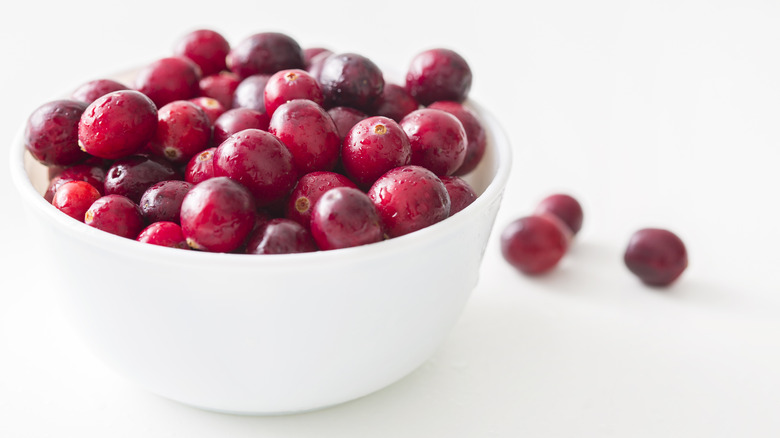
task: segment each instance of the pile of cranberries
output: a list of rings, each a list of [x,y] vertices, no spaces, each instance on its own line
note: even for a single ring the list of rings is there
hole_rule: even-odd
[[[486,134],[477,115],[464,105],[473,78],[469,67],[460,55],[448,49],[432,49],[414,56],[402,85],[387,83],[381,70],[369,58],[353,53],[335,53],[323,48],[302,49],[295,40],[281,33],[256,33],[232,47],[220,33],[200,29],[186,35],[176,44],[173,56],[157,60],[139,71],[132,85],[101,78],[83,84],[67,99],[45,103],[29,117],[24,137],[27,150],[49,169],[50,183],[44,197],[64,213],[95,228],[141,242],[184,249],[255,254],[297,253],[357,246],[405,235],[443,220],[467,207],[478,195],[461,177],[476,168],[486,148]]]

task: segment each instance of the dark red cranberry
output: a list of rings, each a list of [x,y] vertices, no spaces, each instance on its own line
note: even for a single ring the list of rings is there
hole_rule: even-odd
[[[321,106],[323,103],[323,95],[317,80],[312,77],[306,72],[302,70],[293,69],[289,70],[283,70],[272,75],[267,84],[264,93],[264,100],[267,114],[271,117],[279,106],[289,101],[296,99],[307,99],[316,103]]]
[[[164,221],[180,223],[180,211],[182,202],[185,196],[192,188],[194,184],[179,180],[168,180],[159,182],[149,187],[143,194],[140,200],[139,205],[145,220],[149,223]]]
[[[101,167],[81,164],[62,169],[56,177],[52,178],[44,196],[47,201],[51,202],[58,188],[65,183],[71,181],[84,181],[90,184],[97,189],[102,196],[103,194],[106,171]]]
[[[189,246],[194,249],[213,252],[231,252],[240,246],[253,228],[255,221],[255,204],[252,195],[244,186],[229,178],[223,177],[216,177],[205,181],[193,187],[185,197],[181,209],[181,225],[183,233]]]
[[[557,265],[568,249],[569,241],[569,232],[565,225],[553,216],[544,215],[542,216],[529,216],[518,219],[508,225],[501,234],[501,247],[503,256],[514,268],[523,273],[533,275],[548,271]]]
[[[557,217],[568,226],[573,235],[577,234],[582,227],[583,219],[583,211],[581,206],[577,200],[570,195],[562,194],[554,194],[542,200],[535,210],[535,214],[551,214]]]
[[[391,169],[410,164],[411,154],[411,147],[407,136],[398,123],[386,117],[380,116],[374,116],[360,121],[350,130],[343,142],[341,153],[342,164],[348,176],[360,186],[368,187],[381,176]]]
[[[226,69],[226,64],[225,60],[230,50],[230,46],[227,40],[220,34],[214,31],[206,29],[201,29],[189,33],[182,37],[175,46],[174,53],[180,57],[185,57],[197,64],[202,72],[204,76],[212,75]]]
[[[319,198],[312,210],[310,227],[312,235],[319,248],[325,250],[353,247],[378,242],[384,240],[384,232],[380,215],[369,197],[359,189],[346,187],[340,187],[329,190]]]
[[[268,132],[255,129],[246,129],[230,137],[216,148],[213,160],[214,172],[215,177],[225,176],[239,182],[248,188],[253,195],[258,206],[264,207],[282,199],[289,194],[297,180],[297,172],[293,163],[293,156],[284,144],[276,137]]]
[[[57,100],[45,104],[36,109],[28,118],[24,134],[24,143],[27,150],[39,161],[47,165],[69,165],[85,159],[87,155],[79,148],[78,128],[81,117],[87,107],[83,102],[68,100]]]
[[[129,88],[123,84],[113,80],[107,79],[99,79],[97,80],[89,81],[78,88],[72,93],[71,98],[74,100],[80,101],[89,104],[98,98],[115,91],[128,90]]]
[[[289,150],[292,155],[295,166],[298,170],[300,175],[315,171],[331,171],[335,166],[339,157],[340,139],[336,127],[331,118],[320,105],[309,100],[296,99],[279,106],[270,119],[268,131],[278,137]]]
[[[446,188],[451,200],[451,205],[450,216],[454,215],[475,201],[477,197],[475,190],[467,182],[461,178],[456,176],[442,176],[440,178]]]
[[[454,101],[461,102],[466,99],[472,83],[472,73],[466,61],[454,51],[446,49],[433,49],[421,53],[414,57],[412,61],[406,76],[406,88],[412,96],[423,105],[428,105],[437,101]]]
[[[201,76],[200,68],[187,58],[179,57],[170,57],[158,60],[142,69],[136,77],[135,88],[150,98],[155,104],[159,108],[170,102],[178,100],[186,100],[198,96]]]
[[[410,165],[392,169],[378,179],[368,191],[368,195],[376,207],[381,217],[387,233],[390,237],[396,237],[410,233],[434,224],[447,218],[450,212],[451,204],[447,191],[440,179],[430,171],[422,167]]]
[[[144,221],[139,208],[133,201],[122,195],[111,194],[102,197],[95,201],[89,208],[85,214],[84,218],[84,222],[88,225],[106,232],[130,239],[135,239],[144,227]]]
[[[629,270],[645,283],[652,286],[667,286],[676,280],[688,266],[688,259],[686,247],[680,238],[676,234],[664,229],[648,228],[637,231],[631,238],[624,256],[624,261]]]
[[[157,110],[155,104],[145,95],[139,92],[130,90],[123,90],[110,93],[99,98],[89,105],[82,115],[78,127],[79,144],[83,150],[92,155],[103,158],[115,159],[131,155],[147,145],[154,135],[157,127]]]
[[[203,151],[191,158],[186,167],[184,176],[186,181],[192,184],[197,184],[214,176],[213,159],[216,146]]]
[[[467,141],[463,126],[456,117],[444,111],[426,108],[414,111],[402,119],[400,125],[406,133],[410,142],[412,151],[411,164],[422,166],[440,176],[453,174],[462,164],[465,158]]]
[[[86,212],[95,201],[102,196],[95,187],[88,183],[83,181],[69,181],[60,186],[53,197],[52,203],[55,207],[69,216],[82,222],[84,221],[84,217]]]
[[[329,57],[334,54],[330,51],[325,51],[312,56],[311,60],[307,64],[306,70],[308,71],[310,75],[319,81],[319,77],[324,63]]]
[[[405,88],[395,84],[386,83],[384,87],[382,95],[378,99],[374,113],[376,115],[385,116],[398,122],[411,112],[416,110],[420,107],[417,102],[408,92]]]
[[[325,99],[326,107],[345,106],[356,108],[366,112],[370,112],[376,101],[381,95],[384,87],[384,78],[382,72],[372,61],[365,57],[354,53],[346,53],[330,56],[324,60],[318,77]]]
[[[253,75],[246,78],[241,82],[234,93],[233,108],[246,108],[265,113],[264,90],[271,76],[269,75],[259,74],[261,75]]]
[[[334,53],[328,49],[319,47],[315,47],[313,48],[309,48],[303,49],[304,60],[305,68],[308,71],[310,68],[312,63],[312,59],[319,55],[323,54],[329,55]]]
[[[464,175],[474,170],[481,161],[485,153],[487,141],[487,136],[483,127],[476,114],[471,110],[460,103],[452,101],[440,101],[432,104],[427,108],[443,110],[455,116],[461,123],[465,129],[467,141],[466,152],[463,164],[458,169],[454,175]]]
[[[243,78],[257,74],[271,74],[284,69],[303,69],[305,65],[303,51],[296,41],[286,35],[279,33],[258,33],[247,38],[234,47],[227,56],[227,65],[229,69]]]
[[[104,184],[105,194],[116,194],[126,196],[134,202],[139,202],[144,192],[151,186],[161,181],[177,179],[177,172],[166,160],[139,155],[118,159],[108,170]]]
[[[200,96],[210,97],[216,99],[226,108],[233,108],[233,97],[238,86],[242,80],[235,74],[228,72],[222,72],[204,77],[199,81]]]
[[[209,97],[198,97],[188,100],[188,101],[196,105],[203,110],[209,120],[210,125],[212,125],[216,122],[217,118],[228,110],[217,100]]]
[[[195,104],[188,101],[174,101],[160,108],[158,112],[158,124],[155,135],[147,147],[154,155],[164,157],[173,163],[182,164],[186,163],[189,159],[209,146],[212,134],[211,124],[205,112]]]
[[[165,221],[153,223],[141,231],[136,240],[140,242],[161,246],[179,249],[190,249],[184,237],[181,227],[176,223]]]
[[[308,230],[296,222],[288,219],[280,218],[274,218],[264,223],[253,232],[249,239],[246,250],[246,254],[287,254],[312,252],[317,251],[317,247],[314,242],[311,235]]]
[[[257,129],[266,131],[269,127],[269,117],[264,113],[245,108],[235,108],[227,111],[217,118],[213,126],[213,140],[214,144],[219,145],[232,135],[246,129]]]
[[[337,128],[340,138],[342,142],[354,125],[360,121],[368,117],[368,115],[356,109],[347,107],[333,107],[327,111]]]
[[[323,194],[331,189],[339,187],[345,187],[358,188],[353,182],[343,175],[331,172],[320,171],[306,174],[300,178],[297,184],[287,200],[285,212],[285,217],[299,223],[308,229],[310,222],[312,207]]]

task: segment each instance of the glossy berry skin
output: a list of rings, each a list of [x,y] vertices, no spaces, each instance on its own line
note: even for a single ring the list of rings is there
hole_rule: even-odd
[[[204,29],[200,29],[189,33],[183,36],[175,45],[174,52],[176,56],[188,58],[198,66],[204,76],[212,75],[226,69],[226,64],[225,60],[230,50],[230,46],[227,40],[220,34],[212,30]]]
[[[554,194],[542,200],[535,210],[535,214],[551,214],[559,218],[571,230],[572,235],[576,235],[581,229],[583,222],[583,209],[577,200],[571,196],[566,194]]]
[[[147,96],[137,91],[129,90],[123,90],[110,93],[97,99],[89,105],[82,115],[79,122],[78,131],[79,144],[82,149],[93,156],[109,159],[121,158],[135,153],[147,145],[154,135],[157,128],[157,107]]]
[[[466,61],[458,54],[451,50],[438,48],[426,51],[419,54],[413,58],[406,76],[406,82],[405,87],[412,97],[422,105],[428,105],[437,101],[452,101],[461,102],[465,100],[471,87],[472,81],[472,73]]]
[[[255,203],[252,195],[244,186],[226,177],[216,177],[205,181],[193,187],[183,200],[180,214],[182,231],[189,246],[194,249],[213,252],[231,252],[240,246],[253,228],[255,221]]]
[[[58,188],[68,181],[84,181],[90,184],[97,189],[100,194],[103,195],[106,172],[103,168],[96,166],[92,166],[84,164],[80,164],[63,169],[56,177],[52,178],[44,196],[47,201],[51,202]]]
[[[136,155],[117,160],[107,171],[104,186],[105,194],[116,194],[125,196],[137,203],[148,188],[158,182],[168,180],[179,179],[176,171],[166,160],[140,155]]]
[[[288,195],[297,181],[297,171],[293,163],[293,156],[284,144],[275,136],[267,132],[255,129],[247,129],[230,137],[216,148],[213,160],[214,173],[215,177],[228,177],[244,185],[254,196],[256,204],[260,207],[268,206]]]
[[[450,213],[451,201],[444,185],[438,177],[430,171],[422,167],[410,165],[392,169],[378,179],[368,191],[368,195],[379,213],[386,231],[389,237],[398,237],[421,229],[434,224],[447,218]]]
[[[71,96],[71,99],[89,104],[98,98],[115,91],[125,90],[130,89],[123,84],[113,80],[107,79],[96,79],[88,82],[82,85],[73,92]]]
[[[569,243],[568,229],[557,218],[550,216],[528,216],[516,220],[508,225],[501,234],[501,248],[503,256],[507,262],[520,272],[531,275],[541,274],[548,271],[557,265],[568,249]]]
[[[135,239],[144,227],[144,221],[139,208],[134,202],[125,196],[112,194],[104,196],[95,201],[85,213],[84,222],[88,225],[106,232],[130,239]]]
[[[228,72],[222,72],[203,77],[199,82],[199,95],[216,99],[226,108],[232,108],[235,91],[241,82],[241,79],[235,74]]]
[[[331,50],[324,48],[318,47],[309,48],[303,49],[305,68],[308,72],[312,64],[312,60],[319,55],[325,54],[325,56],[329,55],[333,53]]]
[[[410,164],[411,156],[411,147],[407,136],[401,127],[394,121],[386,117],[376,116],[359,121],[349,132],[342,145],[341,156],[343,167],[350,179],[362,187],[368,187],[381,176],[391,169]]]
[[[312,210],[310,227],[312,235],[319,248],[323,250],[329,250],[352,247],[378,242],[384,240],[384,232],[381,219],[377,210],[369,197],[359,189],[346,187],[340,187],[329,190],[319,198]]]
[[[451,175],[462,165],[465,158],[467,141],[465,131],[462,124],[452,115],[444,111],[425,108],[412,112],[401,120],[400,125],[407,134],[412,150],[411,164],[422,166],[432,171],[438,176]]]
[[[487,135],[485,130],[476,114],[467,107],[460,103],[452,101],[438,101],[427,107],[430,109],[437,109],[445,111],[455,116],[462,124],[466,133],[467,142],[465,159],[463,163],[454,174],[460,176],[467,174],[475,169],[482,159],[486,150],[487,140]]]
[[[461,178],[456,176],[442,176],[440,178],[444,185],[450,197],[451,204],[450,217],[462,210],[475,201],[478,196],[470,184]]]
[[[344,187],[357,188],[356,184],[345,176],[333,172],[319,171],[306,174],[301,177],[289,197],[287,201],[285,212],[285,217],[297,222],[308,229],[310,224],[312,208],[317,201],[323,194],[331,189],[339,187]]]
[[[207,117],[211,128],[218,118],[220,116],[227,111],[227,108],[222,105],[218,100],[208,97],[196,97],[187,101],[194,104],[203,110]]]
[[[340,139],[335,125],[330,117],[321,106],[309,100],[297,99],[281,105],[274,113],[269,123],[268,132],[276,136],[289,150],[292,155],[295,166],[298,170],[300,175],[315,171],[329,171],[333,169],[338,161],[340,145]]]
[[[227,111],[217,118],[213,125],[213,144],[219,145],[232,135],[246,129],[257,129],[266,131],[269,127],[269,117],[264,113],[245,108],[235,108]]]
[[[354,53],[345,53],[330,56],[324,60],[318,77],[325,99],[325,107],[344,106],[352,107],[366,112],[370,112],[376,101],[381,95],[384,87],[384,78],[382,72],[372,61],[365,57]]]
[[[146,222],[150,223],[164,221],[179,223],[181,205],[185,196],[192,188],[194,184],[179,180],[169,180],[159,182],[149,187],[143,194],[140,199],[139,206]]]
[[[285,34],[269,32],[255,34],[243,40],[231,50],[227,57],[227,67],[242,78],[257,74],[272,74],[284,69],[303,69],[305,65],[303,52],[297,42]]]
[[[312,252],[317,251],[317,247],[314,242],[311,235],[308,230],[296,222],[288,219],[280,218],[267,220],[252,232],[247,245],[246,253],[259,255],[266,254],[287,254]]]
[[[202,109],[190,101],[174,101],[160,108],[158,112],[158,125],[154,136],[148,147],[154,155],[162,157],[173,163],[184,164],[188,162],[190,158],[208,147],[211,141],[212,131],[208,117]]]
[[[331,56],[335,54],[329,50],[327,51],[321,52],[311,57],[310,61],[307,61],[307,65],[306,69],[310,75],[319,81],[320,74],[325,61]]]
[[[161,59],[150,64],[141,70],[136,77],[134,88],[149,97],[155,104],[157,108],[176,100],[186,100],[198,96],[199,90],[199,82],[201,78],[201,72],[199,67],[187,58],[179,57],[171,57]]]
[[[64,184],[58,189],[53,198],[52,203],[55,207],[69,216],[82,222],[84,221],[84,217],[86,212],[95,201],[101,197],[101,193],[89,183],[82,181],[69,181]]]
[[[190,249],[185,239],[181,227],[177,224],[172,222],[162,221],[153,223],[140,232],[136,240],[139,242],[178,249]]]
[[[250,76],[244,79],[235,90],[233,102],[233,108],[246,108],[265,113],[264,91],[271,75],[258,74]]]
[[[382,94],[378,100],[373,114],[387,117],[399,123],[405,116],[419,108],[419,104],[408,92],[405,88],[395,84],[386,83]]]
[[[630,240],[624,256],[624,261],[629,270],[647,285],[656,286],[668,286],[678,278],[688,266],[688,259],[686,247],[680,238],[676,234],[664,229],[648,228],[637,231]]]
[[[368,115],[360,111],[353,108],[338,106],[340,107],[333,107],[327,111],[337,128],[340,138],[342,142],[354,125],[360,121],[367,118]]]
[[[25,126],[24,137],[25,146],[35,159],[44,164],[64,166],[74,164],[88,157],[79,147],[78,128],[80,119],[87,107],[85,103],[72,100],[56,100],[45,104],[36,109],[29,117]]]
[[[213,159],[216,147],[212,147],[201,152],[191,158],[186,167],[184,176],[186,181],[192,184],[197,184],[214,176]]]
[[[304,70],[292,69],[279,71],[270,77],[264,91],[264,101],[267,115],[271,116],[279,106],[291,100],[298,99],[306,99],[314,102],[321,106],[323,105],[323,94],[317,81]]]

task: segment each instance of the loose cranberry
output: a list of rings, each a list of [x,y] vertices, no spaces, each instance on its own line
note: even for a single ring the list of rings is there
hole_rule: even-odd
[[[182,37],[175,46],[174,53],[180,57],[185,57],[197,64],[202,72],[204,76],[212,75],[226,69],[226,64],[225,60],[230,50],[230,46],[227,40],[220,34],[212,30],[204,29],[200,29],[189,33]]]
[[[56,177],[52,178],[44,196],[47,201],[51,202],[59,187],[65,183],[71,181],[84,181],[90,184],[97,189],[102,196],[103,194],[106,172],[103,168],[96,166],[92,166],[84,164],[80,164],[63,169]]]
[[[144,227],[144,221],[139,208],[132,200],[122,195],[111,194],[102,197],[95,201],[89,208],[85,214],[84,218],[84,222],[88,225],[106,232],[130,239],[135,239]]]
[[[310,227],[312,235],[319,248],[325,250],[353,247],[381,241],[384,239],[384,232],[380,216],[370,197],[356,188],[340,187],[329,190],[319,198],[312,210]]]
[[[387,117],[375,116],[360,121],[351,129],[344,140],[341,152],[342,164],[348,176],[360,186],[368,187],[381,176],[391,169],[410,164],[411,154],[411,147],[407,136],[399,124]]]
[[[335,166],[339,157],[340,139],[336,127],[331,118],[320,105],[309,100],[296,99],[279,106],[270,119],[268,131],[278,137],[289,150],[292,155],[295,166],[298,170],[300,175],[315,171],[331,171]]]
[[[110,93],[99,98],[89,105],[82,115],[78,127],[79,144],[83,150],[92,155],[103,158],[115,159],[130,155],[138,151],[145,146],[153,137],[157,127],[157,110],[155,104],[145,95],[139,92],[130,90],[123,90]]]
[[[318,171],[306,174],[300,178],[297,184],[287,200],[285,212],[285,217],[299,223],[308,229],[310,222],[312,207],[323,194],[331,189],[339,187],[345,187],[358,188],[353,182],[343,175],[331,172]]]
[[[200,96],[210,97],[217,100],[226,108],[233,108],[233,97],[237,88],[242,80],[235,74],[228,72],[222,72],[204,77],[199,81],[199,92]]]
[[[419,105],[415,99],[408,93],[405,88],[395,84],[386,83],[384,87],[382,95],[378,99],[374,114],[387,117],[398,122],[410,113],[418,109]]]
[[[307,63],[307,67],[306,69],[310,75],[319,81],[320,74],[324,63],[329,57],[334,54],[330,51],[325,51],[312,56],[311,60]]]
[[[104,185],[105,194],[118,194],[128,197],[134,202],[139,202],[144,192],[151,186],[161,181],[177,179],[177,172],[169,163],[161,159],[139,155],[135,155],[115,161],[107,173]]]
[[[440,179],[430,171],[422,167],[410,165],[396,168],[389,171],[378,179],[368,191],[368,195],[379,212],[386,230],[390,237],[396,237],[410,233],[434,224],[447,218],[450,212],[451,204],[447,191]]]
[[[250,76],[244,79],[239,85],[234,93],[233,108],[246,108],[265,113],[264,90],[271,76],[269,75],[260,74]]]
[[[222,105],[218,100],[208,97],[198,97],[188,100],[188,101],[196,105],[203,110],[209,120],[210,125],[214,124],[219,116],[220,116],[228,109]]]
[[[267,132],[256,129],[246,129],[230,137],[216,148],[213,160],[214,172],[215,177],[225,176],[239,182],[248,188],[253,195],[258,206],[263,207],[282,199],[289,194],[297,180],[297,172],[293,163],[293,156],[284,144],[275,136]]]
[[[296,99],[307,99],[316,103],[321,106],[323,103],[323,95],[317,80],[302,70],[293,69],[289,70],[282,70],[272,75],[267,84],[264,93],[264,100],[267,114],[271,117],[279,106],[289,101]]]
[[[264,113],[245,108],[237,108],[229,110],[224,113],[214,122],[213,131],[213,138],[214,144],[219,145],[232,135],[246,129],[251,129],[268,130],[269,124],[269,117]]]
[[[257,74],[271,74],[284,69],[302,69],[305,65],[303,52],[297,42],[288,36],[280,33],[258,33],[247,38],[234,47],[227,56],[227,65],[229,69],[243,78]]]
[[[475,201],[477,197],[475,190],[467,182],[461,178],[456,176],[442,176],[440,178],[444,185],[451,199],[451,205],[450,216],[454,215]]]
[[[465,129],[467,141],[466,152],[463,164],[458,169],[454,175],[464,175],[475,169],[482,159],[486,150],[487,138],[486,132],[476,114],[471,110],[460,103],[452,101],[439,101],[432,104],[427,108],[443,110],[455,116],[461,123]]]
[[[440,110],[424,108],[414,111],[401,120],[400,125],[406,133],[410,142],[412,151],[411,164],[422,166],[440,176],[453,174],[462,164],[465,158],[467,140],[465,131],[462,124],[453,115]]]
[[[648,228],[637,231],[631,238],[624,256],[624,261],[629,270],[647,284],[653,286],[667,286],[676,280],[688,266],[688,258],[685,245],[677,235],[665,229]]]
[[[150,223],[164,221],[180,223],[180,211],[182,202],[187,193],[191,190],[193,184],[184,181],[176,180],[160,181],[150,187],[142,194],[139,204],[142,213],[146,221]]]
[[[562,194],[554,194],[542,200],[535,210],[535,214],[551,214],[557,217],[568,226],[572,233],[572,235],[576,235],[581,229],[583,221],[583,211],[581,206],[577,200],[570,195]]]
[[[181,227],[177,224],[172,222],[162,221],[153,223],[141,231],[136,240],[140,242],[161,246],[179,249],[190,249],[185,239]]]
[[[87,156],[79,147],[78,129],[79,121],[87,106],[84,102],[68,100],[57,100],[43,105],[36,109],[28,118],[24,134],[24,143],[27,150],[39,161],[47,165],[69,165],[85,159]]]
[[[194,249],[215,252],[231,252],[241,245],[252,229],[255,221],[255,204],[252,195],[244,186],[229,178],[223,177],[216,177],[205,181],[193,187],[185,197],[181,209],[181,225],[183,233],[189,246]]]
[[[305,68],[308,71],[310,68],[312,63],[312,59],[319,55],[323,54],[329,55],[334,53],[328,49],[319,47],[315,47],[313,48],[309,48],[303,49],[304,60]]]
[[[115,91],[128,90],[129,88],[123,84],[113,80],[107,79],[99,79],[97,80],[89,81],[78,88],[71,94],[71,99],[89,104],[98,98]]]
[[[246,254],[287,254],[312,252],[317,251],[317,247],[314,242],[311,235],[308,230],[296,222],[288,219],[280,218],[268,220],[254,231],[250,237],[246,250]]]
[[[365,57],[354,53],[346,53],[330,56],[324,61],[318,77],[325,98],[326,106],[330,107],[337,106],[346,106],[356,108],[366,112],[370,112],[376,100],[381,96],[384,85],[384,78],[382,72],[372,61]]]
[[[192,184],[197,184],[213,177],[214,176],[213,159],[216,147],[212,147],[201,152],[190,159],[185,169],[185,181],[186,181]]]
[[[52,203],[55,207],[69,216],[83,223],[85,214],[90,207],[101,195],[98,190],[88,183],[83,181],[69,181],[60,186],[53,198]]]
[[[336,125],[340,138],[342,142],[354,125],[360,121],[368,117],[368,115],[353,108],[345,107],[333,107],[327,111]]]
[[[207,148],[211,140],[212,131],[208,116],[200,107],[188,101],[174,101],[163,106],[158,112],[158,124],[155,135],[148,147],[154,155],[164,157],[173,163],[184,164],[193,156]]]
[[[159,108],[170,102],[178,100],[186,100],[198,96],[201,76],[200,68],[187,58],[177,57],[170,57],[158,60],[142,69],[136,77],[135,88],[150,98],[155,104]]]
[[[501,247],[503,256],[514,268],[523,273],[533,275],[548,271],[557,265],[568,249],[569,241],[568,228],[553,216],[528,216],[516,220],[508,225],[501,234]]]
[[[454,51],[446,49],[433,49],[421,53],[414,57],[412,61],[406,76],[406,88],[412,96],[421,104],[428,105],[434,102],[447,100],[461,102],[466,99],[472,83],[472,73],[466,61]]]

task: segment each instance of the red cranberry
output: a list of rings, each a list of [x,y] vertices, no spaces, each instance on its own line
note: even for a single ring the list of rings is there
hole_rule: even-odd
[[[320,171],[310,173],[301,177],[289,197],[287,201],[285,212],[285,217],[299,223],[308,229],[310,222],[312,207],[323,194],[331,189],[339,187],[345,187],[358,188],[355,184],[345,176],[336,173]]]
[[[303,49],[304,60],[305,68],[307,71],[311,68],[313,58],[317,57],[318,55],[325,54],[326,56],[334,53],[328,49],[319,47],[315,47],[313,48],[309,48]]]
[[[257,74],[271,74],[284,69],[302,69],[305,65],[303,52],[297,42],[288,36],[280,33],[258,33],[247,38],[234,47],[227,56],[227,65],[229,69],[243,78]]]
[[[400,125],[408,136],[412,151],[411,164],[423,166],[440,176],[453,174],[462,164],[465,158],[467,140],[463,126],[456,117],[444,111],[426,108],[414,111],[401,120]]]
[[[444,185],[451,199],[451,205],[450,216],[451,216],[462,210],[476,200],[477,195],[473,188],[464,180],[456,176],[442,176],[440,178]]]
[[[133,201],[126,197],[121,195],[110,194],[102,197],[95,201],[86,212],[84,218],[84,222],[88,225],[106,232],[130,239],[135,239],[144,227],[144,221],[139,208]]]
[[[223,114],[227,110],[218,100],[208,97],[198,97],[188,100],[188,101],[196,105],[203,110],[209,120],[210,125],[212,125],[216,122],[217,118]]]
[[[212,75],[226,69],[226,64],[225,60],[230,50],[230,46],[227,40],[220,34],[214,31],[206,29],[201,29],[189,33],[182,37],[175,46],[174,53],[180,57],[185,57],[197,64],[204,76]]]
[[[413,111],[417,110],[420,106],[417,102],[408,92],[405,88],[395,84],[386,83],[384,87],[382,95],[378,99],[374,114],[387,117],[397,122]]]
[[[230,137],[216,148],[213,160],[214,176],[226,176],[246,186],[253,195],[258,206],[263,207],[282,199],[289,194],[297,180],[297,172],[293,163],[293,156],[284,144],[275,136],[267,132],[255,129],[246,129]]]
[[[308,71],[310,75],[319,81],[320,74],[324,63],[330,56],[335,55],[329,50],[317,54],[311,57],[310,61],[307,64],[306,70]]]
[[[270,78],[270,75],[259,74],[250,76],[244,79],[239,85],[234,93],[233,108],[246,108],[265,113],[264,90]]]
[[[145,146],[153,137],[157,127],[157,110],[154,103],[146,96],[140,92],[129,90],[123,90],[110,93],[99,98],[89,105],[81,117],[78,128],[79,144],[83,150],[92,155],[103,158],[116,159],[135,153]]]
[[[533,275],[548,271],[557,265],[568,249],[569,241],[568,230],[563,223],[553,216],[527,216],[519,219],[509,224],[501,234],[501,247],[503,256],[514,268],[523,273]]]
[[[214,176],[213,159],[216,147],[212,147],[201,152],[190,159],[185,169],[185,181],[186,181],[192,184],[197,184]]]
[[[130,89],[123,84],[113,80],[107,79],[99,79],[97,80],[89,81],[78,88],[72,93],[71,98],[74,100],[80,101],[89,104],[98,98],[115,91],[125,90]]]
[[[264,100],[267,114],[271,117],[279,106],[291,100],[298,99],[307,99],[313,101],[319,105],[323,105],[323,95],[317,80],[312,77],[306,72],[302,70],[293,69],[289,70],[281,70],[270,77],[266,86],[264,93]]]
[[[143,68],[138,74],[135,81],[135,88],[150,98],[155,104],[159,108],[175,100],[186,100],[197,96],[199,92],[199,82],[201,78],[200,68],[187,58],[177,57],[170,57],[161,59]]]
[[[390,237],[396,237],[410,233],[434,224],[449,217],[451,203],[447,191],[440,179],[433,173],[422,167],[410,165],[392,169],[378,179],[368,191],[368,195],[379,212],[386,230]]]
[[[360,186],[367,187],[374,183],[377,179],[391,169],[409,164],[411,157],[411,147],[408,139],[402,128],[394,121],[386,117],[374,116],[360,121],[351,129],[344,140],[341,152],[342,164],[348,176]]]
[[[268,131],[276,136],[289,150],[292,155],[295,166],[301,175],[315,171],[328,171],[334,168],[339,157],[340,139],[335,125],[330,117],[321,106],[309,100],[296,99],[279,106],[271,118]]]
[[[289,219],[277,218],[268,221],[264,223],[253,232],[249,239],[246,251],[247,254],[287,254],[313,252],[317,250],[316,246],[309,231],[298,223]]]
[[[235,74],[228,72],[222,72],[204,77],[199,81],[200,96],[210,97],[216,99],[226,108],[233,108],[233,98],[235,91],[242,80]]]
[[[150,223],[164,221],[180,223],[180,211],[182,202],[187,193],[191,190],[193,184],[184,181],[176,180],[160,181],[150,187],[142,194],[139,204],[142,213],[146,221]]]
[[[465,129],[467,141],[466,152],[463,164],[458,169],[454,175],[464,175],[475,169],[482,159],[486,150],[487,136],[483,126],[474,112],[460,103],[452,101],[440,101],[432,104],[427,108],[443,110],[455,116],[461,123]]]
[[[89,183],[82,181],[70,181],[63,184],[56,192],[53,198],[52,203],[55,207],[69,216],[82,222],[84,221],[84,217],[86,212],[95,201],[101,197],[101,193]]]
[[[466,61],[454,51],[446,49],[433,49],[421,53],[413,58],[406,77],[406,88],[417,101],[425,106],[434,102],[446,100],[461,102],[466,99],[472,83],[472,73]]]
[[[107,173],[104,185],[105,194],[118,194],[128,197],[134,202],[139,202],[144,192],[151,186],[161,181],[177,179],[177,173],[170,164],[160,159],[138,155],[116,160]]]
[[[179,249],[190,249],[184,237],[181,227],[176,223],[165,221],[153,223],[140,232],[136,240],[140,242],[161,246]]]
[[[188,101],[174,101],[160,108],[158,112],[158,124],[155,135],[148,147],[155,155],[164,157],[173,163],[184,164],[193,156],[207,148],[210,142],[212,133],[211,125],[206,114],[200,107]]]
[[[44,197],[47,201],[51,202],[58,188],[65,183],[71,181],[84,181],[90,184],[97,189],[102,196],[103,194],[106,172],[103,168],[96,166],[92,166],[84,164],[80,164],[63,169],[58,175],[51,180]]]
[[[216,177],[205,181],[193,187],[184,199],[181,208],[181,226],[188,245],[194,249],[215,252],[230,252],[239,247],[252,229],[255,221],[255,204],[252,195],[245,187],[229,178],[223,177]]]
[[[346,106],[356,108],[368,112],[372,109],[375,102],[381,95],[384,87],[384,78],[380,69],[369,59],[360,55],[351,53],[330,56],[324,60],[318,78],[328,107],[339,106]]]
[[[569,195],[563,194],[554,194],[542,200],[535,210],[535,214],[551,214],[559,218],[562,222],[566,224],[571,231],[573,235],[577,234],[581,229],[583,221],[583,211],[581,206],[577,200]]]
[[[631,238],[624,256],[624,261],[629,270],[647,284],[653,286],[667,286],[676,280],[688,266],[688,259],[685,245],[679,237],[670,231],[663,229],[648,228],[637,231]]]
[[[264,113],[245,108],[238,108],[229,110],[224,113],[214,122],[213,133],[214,144],[219,145],[232,135],[246,129],[251,129],[268,130],[269,124],[269,117]]]
[[[340,187],[329,190],[321,196],[312,209],[310,226],[312,235],[319,248],[323,250],[328,250],[358,246],[381,241],[384,239],[384,232],[380,215],[369,197],[357,188]]]
[[[366,114],[353,108],[345,107],[333,107],[327,111],[337,128],[340,138],[342,142],[354,125],[360,121],[368,117]]]
[[[88,156],[79,147],[78,129],[79,121],[87,106],[84,102],[65,100],[57,100],[43,105],[35,110],[28,118],[24,134],[24,141],[26,149],[40,162],[49,165],[70,165],[82,160]]]

